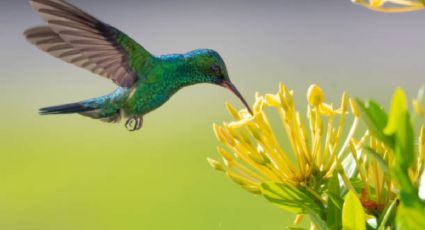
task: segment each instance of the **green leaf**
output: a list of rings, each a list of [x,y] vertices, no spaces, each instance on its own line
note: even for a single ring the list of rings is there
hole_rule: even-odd
[[[399,122],[404,120],[404,117],[407,112],[407,100],[406,96],[404,92],[401,88],[397,88],[394,93],[393,98],[391,104],[388,123],[387,124],[384,130],[384,133],[389,136],[395,134],[399,126]]]
[[[371,224],[367,223],[366,226],[366,230],[376,230],[376,226],[372,226]]]
[[[292,213],[298,214],[303,213],[307,213],[307,209],[317,213],[322,213],[322,208],[313,200],[311,195],[308,192],[287,184],[279,184],[272,182],[262,183],[261,188],[262,193],[265,197],[265,198],[280,208]]]
[[[363,181],[359,178],[357,177],[353,177],[355,178],[350,178],[350,182],[356,191],[356,192],[360,193],[362,189],[363,189],[365,185]]]
[[[398,228],[402,230],[407,229],[405,230],[414,229],[422,229],[425,225],[425,210],[422,206],[414,208],[409,208],[402,204],[398,207],[398,208],[396,220],[397,220],[397,224]]]
[[[357,103],[362,115],[362,117],[371,133],[373,135],[390,147],[394,147],[394,141],[393,137],[385,135],[383,131],[387,124],[388,118],[387,114],[381,105],[373,101],[368,101],[365,103],[359,99],[356,99]]]
[[[407,173],[407,169],[414,164],[415,157],[414,146],[414,139],[413,126],[410,120],[410,115],[407,109],[407,99],[405,94],[402,89],[398,88],[394,93],[393,98],[391,102],[391,106],[388,123],[384,130],[384,132],[386,135],[395,137],[395,144],[393,148],[396,155],[396,163],[395,167],[399,167],[401,171]]]
[[[327,193],[328,197],[327,216],[327,223],[326,221],[327,226],[331,229],[340,229],[342,224],[341,222],[343,201],[340,196],[340,188],[339,183],[338,174],[335,170],[332,177],[329,181],[327,186],[328,190]]]
[[[349,191],[345,199],[342,212],[342,225],[344,230],[365,230],[366,228],[366,219],[364,210],[360,201],[356,195],[353,191]]]
[[[378,164],[379,165],[381,170],[385,173],[389,173],[389,168],[388,163],[384,160],[380,154],[379,154],[374,150],[368,146],[363,148],[366,150],[366,154],[373,159],[375,159]]]
[[[411,207],[416,205],[420,203],[420,199],[418,195],[418,189],[412,182],[407,169],[403,169],[399,164],[399,162],[396,162],[396,165],[393,167],[392,174],[395,178],[398,184],[398,187],[400,191],[398,192],[401,203],[402,203],[407,206]]]
[[[404,112],[404,116],[401,116],[396,132],[396,145],[395,149],[396,157],[396,163],[400,165],[402,168],[407,170],[407,168],[414,165],[416,157],[415,158],[414,143],[414,135],[413,126],[410,120],[410,116],[408,112]]]
[[[289,227],[285,227],[289,230],[308,230],[308,229],[300,227],[294,226],[287,226]]]
[[[324,220],[323,222],[323,218],[322,220],[319,215],[315,212],[309,211],[307,211],[309,214],[311,220],[314,224],[317,229],[322,230],[329,230],[329,229],[326,224]]]
[[[388,122],[384,130],[384,132],[386,135],[395,137],[395,145],[393,146],[396,156],[396,167],[400,167],[401,171],[406,171],[408,167],[413,166],[415,157],[414,146],[414,139],[413,126],[410,120],[410,115],[408,111],[408,104],[406,96],[404,92],[401,88],[397,88],[394,93],[391,105]]]
[[[393,222],[390,220],[394,218],[398,200],[396,199],[388,205],[387,206],[384,210],[379,219],[378,222],[379,225],[377,229],[380,230],[385,230],[385,228],[389,220],[391,221],[389,222]]]
[[[339,195],[329,192],[328,195],[329,200],[332,204],[333,205],[337,208],[341,210],[342,210],[343,205],[344,201],[340,196],[341,195]]]

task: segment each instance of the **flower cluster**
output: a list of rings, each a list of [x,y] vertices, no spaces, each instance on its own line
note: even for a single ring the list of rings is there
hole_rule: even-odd
[[[396,13],[413,11],[420,10],[425,8],[425,1],[421,0],[417,1],[407,0],[353,0],[351,1],[355,3],[365,7],[369,9],[381,12],[390,13]]]
[[[338,108],[334,108],[333,104],[324,103],[324,94],[321,88],[316,85],[310,87],[307,94],[308,105],[307,120],[306,126],[301,115],[294,107],[293,92],[281,83],[278,94],[268,94],[264,96],[257,95],[252,116],[245,110],[238,112],[228,103],[227,107],[230,113],[236,121],[225,123],[221,126],[214,125],[214,130],[217,137],[228,149],[221,148],[217,149],[224,161],[224,165],[214,159],[209,159],[210,164],[215,168],[226,173],[232,179],[250,192],[261,193],[261,184],[268,181],[289,184],[294,186],[303,185],[324,181],[331,176],[334,170],[341,166],[339,158],[347,156],[344,154],[358,125],[359,113],[354,101],[343,94],[341,104]],[[280,116],[282,125],[289,143],[290,148],[282,148],[272,128],[266,113],[266,108],[274,108]],[[351,129],[347,135],[343,136],[344,126],[349,112],[354,115],[354,119],[351,123]],[[355,148],[359,147],[361,143],[357,143]]]
[[[295,223],[300,223],[304,214],[309,215],[314,228],[325,229],[366,229],[366,221],[372,229],[379,229],[394,226],[396,213],[399,226],[421,226],[420,218],[415,218],[413,222],[404,222],[404,215],[416,215],[420,217],[425,209],[425,203],[419,199],[418,194],[420,179],[425,163],[425,124],[421,127],[417,141],[414,140],[413,126],[407,108],[407,100],[402,89],[397,89],[388,115],[378,103],[371,101],[364,103],[360,99],[354,100],[343,93],[338,107],[325,102],[325,94],[318,85],[310,85],[307,94],[307,113],[305,117],[295,108],[294,93],[280,83],[279,92],[275,94],[257,95],[252,115],[245,109],[238,111],[228,103],[227,107],[234,121],[220,125],[213,124],[217,139],[225,146],[217,149],[223,160],[208,159],[211,166],[224,173],[231,179],[249,192],[263,196],[282,209],[297,214]],[[419,114],[423,109],[422,100],[420,96],[413,103]],[[279,125],[275,125],[269,118],[273,111],[280,117]],[[358,129],[359,121],[364,121],[369,128],[362,133]],[[284,137],[276,135],[284,132]],[[282,131],[275,128],[282,127]]]

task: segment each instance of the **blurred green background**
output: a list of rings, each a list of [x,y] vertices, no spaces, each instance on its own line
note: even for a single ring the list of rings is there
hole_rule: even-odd
[[[88,229],[282,229],[294,218],[270,204],[264,199],[249,194],[209,167],[205,158],[217,156],[215,149],[218,144],[212,132],[212,123],[230,119],[223,104],[227,100],[240,107],[239,102],[229,93],[223,89],[209,85],[201,85],[185,89],[173,97],[166,105],[146,116],[143,130],[130,134],[122,124],[110,125],[78,116],[39,117],[37,110],[41,107],[76,101],[105,94],[113,90],[115,86],[108,81],[48,56],[27,43],[21,33],[29,27],[42,24],[41,20],[30,8],[25,0],[15,1],[9,0],[0,2],[0,112],[0,229],[11,230]],[[276,93],[280,80],[296,91],[297,102],[305,104],[304,94],[310,84],[317,83],[323,87],[328,101],[336,101],[344,89],[351,95],[375,98],[387,104],[395,86],[403,86],[411,97],[424,82],[425,36],[423,12],[403,14],[378,14],[351,4],[349,0],[297,1],[208,0],[147,1],[125,0],[121,1],[101,0],[92,1],[72,0],[73,3],[129,34],[155,54],[182,52],[205,47],[217,50],[227,63],[229,73],[249,102],[253,102],[255,91]]]

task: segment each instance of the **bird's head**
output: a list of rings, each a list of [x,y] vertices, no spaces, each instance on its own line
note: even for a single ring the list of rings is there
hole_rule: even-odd
[[[238,97],[252,115],[252,111],[246,101],[231,81],[228,74],[227,69],[223,60],[219,54],[216,51],[208,49],[200,49],[198,50],[192,51],[186,54],[186,57],[189,63],[193,68],[195,73],[195,77],[202,79],[202,82],[215,84],[223,87],[229,90]]]

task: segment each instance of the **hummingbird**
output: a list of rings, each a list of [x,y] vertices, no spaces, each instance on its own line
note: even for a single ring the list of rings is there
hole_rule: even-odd
[[[90,71],[105,78],[112,80],[117,86],[116,90],[106,95],[78,102],[43,108],[39,110],[40,115],[63,114],[77,114],[111,123],[118,122],[122,119],[126,119],[125,126],[129,131],[136,131],[142,127],[144,115],[156,109],[169,100],[171,96],[184,87],[202,83],[208,83],[223,87],[229,90],[237,96],[251,114],[251,110],[247,103],[230,79],[224,61],[216,51],[209,49],[199,49],[182,54],[153,55],[130,37],[116,28],[101,21],[73,5],[63,0],[30,0],[29,2],[33,9],[47,22],[46,26],[36,27],[26,30],[24,34],[27,40],[42,50],[62,60]]]

